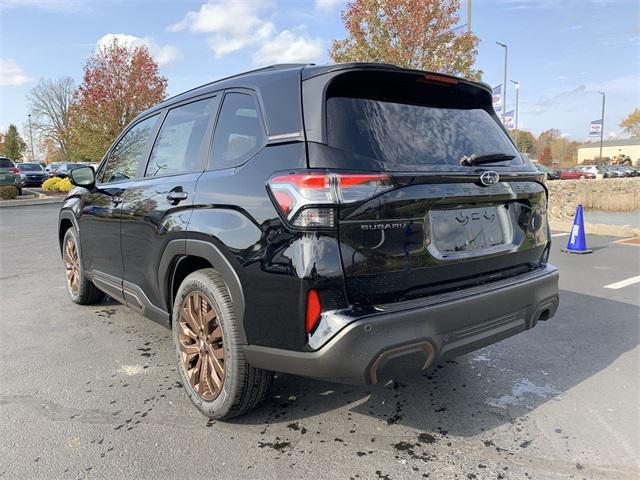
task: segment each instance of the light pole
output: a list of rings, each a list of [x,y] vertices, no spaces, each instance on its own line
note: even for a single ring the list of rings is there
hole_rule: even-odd
[[[467,0],[467,32],[470,33],[471,33],[471,0]]]
[[[507,89],[507,75],[508,53],[508,46],[505,44],[500,42],[496,42],[496,44],[504,48],[504,76],[503,81],[502,104],[502,120],[504,125],[505,117]]]
[[[600,91],[597,92],[602,95],[602,104],[601,123],[600,144],[600,148],[599,159],[601,163],[603,161],[602,156],[603,141],[604,127],[605,104],[605,100],[606,96],[604,92]]]
[[[513,80],[509,80],[515,85],[516,96],[515,105],[515,133],[516,147],[518,144],[518,125],[519,103],[519,90],[520,86],[519,82]]]
[[[31,161],[35,161],[34,151],[33,142],[32,128],[31,119],[31,114],[28,114],[29,127],[30,135],[31,156]]]

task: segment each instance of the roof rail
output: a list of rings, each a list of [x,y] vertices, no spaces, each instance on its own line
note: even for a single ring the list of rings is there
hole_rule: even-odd
[[[295,68],[301,68],[315,64],[294,63],[288,64],[282,63],[284,64],[275,64],[243,72],[218,79],[192,88],[167,98],[160,103],[163,103],[188,93],[226,80],[264,71],[273,70],[281,70]]]

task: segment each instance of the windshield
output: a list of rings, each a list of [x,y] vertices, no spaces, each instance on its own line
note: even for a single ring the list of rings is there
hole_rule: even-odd
[[[18,168],[23,171],[41,171],[43,170],[40,164],[20,163],[16,165],[18,166]]]

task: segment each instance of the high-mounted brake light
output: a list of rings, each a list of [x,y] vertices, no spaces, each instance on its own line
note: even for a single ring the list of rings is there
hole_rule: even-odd
[[[335,224],[335,206],[352,203],[369,199],[393,187],[390,177],[384,174],[349,174],[322,172],[301,172],[272,177],[268,183],[276,204],[283,216],[294,226],[304,228],[333,228]]]
[[[447,84],[458,84],[459,80],[455,78],[447,76],[442,75],[430,74],[425,74],[417,81],[438,83]]]

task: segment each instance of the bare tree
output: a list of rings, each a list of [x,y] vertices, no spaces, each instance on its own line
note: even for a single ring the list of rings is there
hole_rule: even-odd
[[[33,122],[33,129],[44,139],[51,139],[65,159],[71,159],[71,123],[69,114],[75,91],[74,80],[70,77],[64,77],[57,79],[42,79],[27,95]]]

